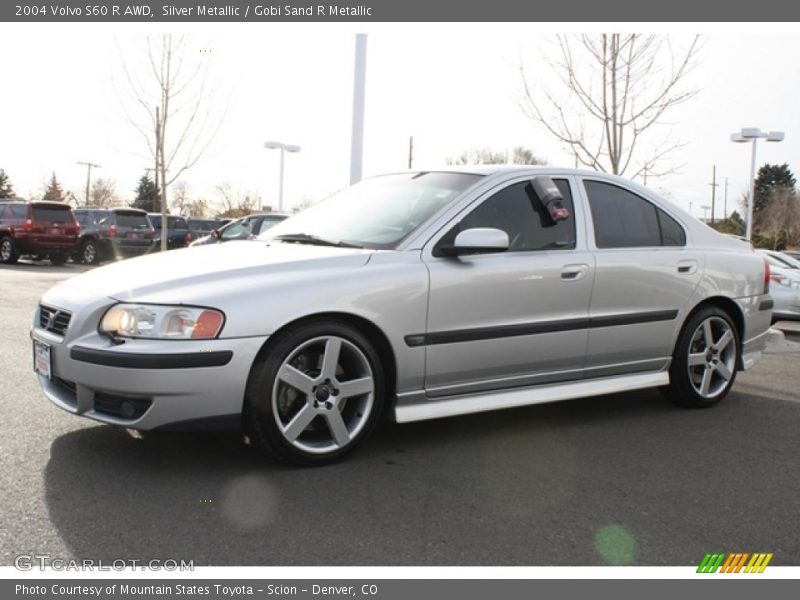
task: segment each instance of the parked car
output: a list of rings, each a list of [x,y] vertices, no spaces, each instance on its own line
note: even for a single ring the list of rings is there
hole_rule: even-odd
[[[793,320],[800,319],[800,266],[791,266],[794,261],[790,257],[782,256],[777,252],[765,250],[757,250],[758,253],[766,257],[771,267],[771,281],[770,294],[774,302],[773,313],[773,322],[779,320]]]
[[[771,265],[787,269],[800,270],[800,260],[786,253],[767,249],[758,249],[757,252],[770,258]]]
[[[752,367],[765,348],[772,313],[769,264],[746,245],[719,234],[646,187],[603,173],[554,168],[477,166],[456,170],[401,173],[367,179],[274,226],[257,241],[224,243],[184,252],[147,256],[105,266],[61,283],[44,294],[32,328],[36,372],[45,395],[62,410],[107,423],[142,430],[227,423],[243,427],[251,443],[280,459],[309,466],[332,462],[353,449],[372,431],[386,409],[399,423],[655,387],[680,406],[703,409],[719,403],[733,386],[737,371]],[[51,325],[53,313],[62,318],[62,325]]]
[[[187,220],[194,240],[210,235],[213,231],[223,226],[223,221],[219,219],[206,218],[188,217]]]
[[[787,255],[796,260],[800,260],[800,251],[792,250],[784,250],[783,253]]]
[[[190,246],[198,246],[230,241],[251,239],[264,233],[273,226],[289,217],[289,215],[271,212],[254,214],[235,220],[211,232],[208,236],[197,239]]]
[[[167,227],[168,231],[167,240],[167,250],[187,247],[193,240],[193,236],[186,218],[182,216],[174,215],[167,215]],[[161,237],[162,215],[159,213],[148,213],[149,220],[156,233],[154,247],[154,251],[159,251],[161,248]]]
[[[38,201],[28,202],[20,201],[2,202],[0,204],[0,263],[13,264],[22,256],[29,256],[37,260],[47,258],[55,265],[63,264],[77,247],[80,228],[69,205],[60,202]]]
[[[113,208],[111,209],[75,209],[74,213],[81,226],[81,232],[79,249],[73,257],[77,261],[87,264],[97,264],[103,261],[136,256],[147,253],[153,250],[155,234],[145,211],[132,208]]]

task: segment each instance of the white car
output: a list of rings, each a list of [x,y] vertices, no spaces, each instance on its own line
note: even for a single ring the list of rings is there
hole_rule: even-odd
[[[45,395],[62,410],[106,423],[142,430],[191,426],[220,419],[244,429],[252,442],[277,458],[308,466],[340,458],[367,436],[385,412],[403,422],[655,387],[680,406],[713,407],[732,389],[737,371],[752,367],[764,350],[772,313],[768,264],[746,244],[722,236],[648,189],[616,176],[571,169],[482,166],[438,171],[405,172],[368,179],[274,226],[260,240],[212,245],[139,258],[96,269],[60,283],[44,295],[33,321],[35,368]]]

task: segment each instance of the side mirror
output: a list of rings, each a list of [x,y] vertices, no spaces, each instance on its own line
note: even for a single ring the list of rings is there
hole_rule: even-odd
[[[452,246],[444,246],[439,248],[440,253],[446,256],[457,256],[469,254],[474,254],[504,252],[509,249],[509,241],[508,234],[500,229],[490,228],[470,228],[459,233],[456,237]]]
[[[220,237],[220,233],[219,230],[215,229],[211,232],[210,236],[214,238],[218,238]]]

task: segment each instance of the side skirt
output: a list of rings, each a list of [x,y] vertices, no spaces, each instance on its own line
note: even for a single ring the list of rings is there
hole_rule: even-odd
[[[453,396],[432,400],[422,393],[415,393],[398,396],[395,417],[397,422],[404,423],[529,405],[630,391],[661,386],[669,383],[669,373],[665,371],[652,372],[600,378],[548,385],[541,385],[517,389]]]

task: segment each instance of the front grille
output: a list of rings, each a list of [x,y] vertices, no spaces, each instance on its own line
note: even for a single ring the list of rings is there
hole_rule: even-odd
[[[58,309],[40,304],[39,311],[39,324],[41,328],[63,337],[67,331],[71,318],[71,312]]]
[[[146,398],[133,398],[114,395],[101,392],[96,392],[94,398],[94,409],[96,412],[124,419],[131,420],[140,418],[152,404],[152,399]]]

